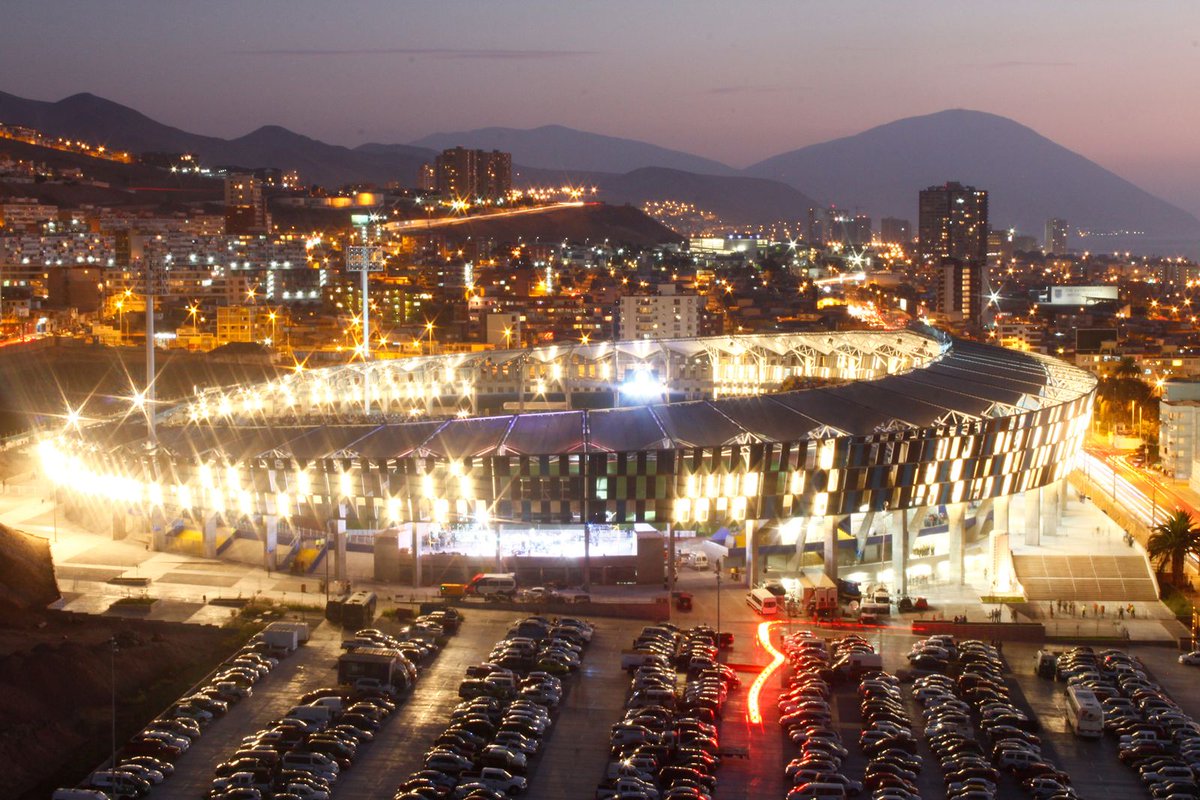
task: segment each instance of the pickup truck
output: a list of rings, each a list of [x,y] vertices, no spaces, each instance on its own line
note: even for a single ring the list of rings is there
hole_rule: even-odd
[[[485,767],[477,771],[465,772],[460,775],[460,782],[455,792],[463,796],[479,786],[511,795],[523,792],[527,787],[527,782],[525,778],[513,775],[504,769],[492,767]],[[467,788],[467,792],[462,792],[463,788]]]

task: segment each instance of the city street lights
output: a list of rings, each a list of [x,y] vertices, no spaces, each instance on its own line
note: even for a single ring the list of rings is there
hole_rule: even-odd
[[[426,321],[425,327],[429,338],[430,354],[435,354],[435,347],[434,330],[435,326],[432,321]]]

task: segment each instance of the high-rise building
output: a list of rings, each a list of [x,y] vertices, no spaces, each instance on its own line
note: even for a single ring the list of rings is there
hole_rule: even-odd
[[[511,188],[511,154],[498,151],[471,150],[460,147],[445,150],[437,156],[435,167],[436,188],[439,193],[452,198],[473,201],[477,198],[496,199],[504,197]]]
[[[881,220],[880,234],[882,242],[907,244],[911,241],[912,235],[911,222],[906,219],[886,217]]]
[[[1043,245],[1043,252],[1047,254],[1067,254],[1068,227],[1066,219],[1052,218],[1046,221],[1045,225]]]
[[[941,186],[930,187],[920,192],[919,205],[919,236],[921,257],[929,264],[940,264],[943,258],[981,264],[986,261],[988,228],[988,193],[953,181]]]
[[[266,205],[262,190],[262,182],[254,175],[242,173],[233,173],[226,176],[224,184],[225,216],[225,232],[231,235],[268,233],[269,223],[266,211]]]
[[[982,262],[968,261],[944,257],[939,265],[935,287],[937,312],[954,321],[967,321],[977,324],[981,323],[987,290],[986,283],[986,264]]]
[[[703,298],[693,294],[676,294],[674,284],[666,284],[658,287],[658,294],[628,295],[620,298],[617,337],[623,339],[668,339],[697,337],[699,330],[700,316]]]

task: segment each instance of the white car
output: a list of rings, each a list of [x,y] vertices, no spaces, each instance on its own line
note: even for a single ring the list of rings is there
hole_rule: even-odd
[[[1193,651],[1179,656],[1178,661],[1180,664],[1192,666],[1200,666],[1200,651]]]

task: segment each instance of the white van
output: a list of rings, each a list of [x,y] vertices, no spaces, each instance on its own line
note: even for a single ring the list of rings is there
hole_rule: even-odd
[[[513,597],[518,589],[515,574],[511,573],[483,573],[476,576],[467,584],[466,593],[484,597],[495,596]]]
[[[764,616],[773,616],[778,614],[779,609],[778,598],[773,594],[765,589],[752,589],[746,596],[746,602],[756,612]]]
[[[286,717],[324,725],[328,725],[332,720],[334,712],[331,707],[320,705],[302,705],[293,708],[287,712]]]
[[[692,552],[689,557],[689,565],[694,569],[702,571],[709,569],[709,560],[707,554],[703,552]]]
[[[283,756],[281,763],[281,769],[295,769],[307,772],[330,774],[336,776],[339,772],[338,764],[328,757],[320,753],[290,751]]]

